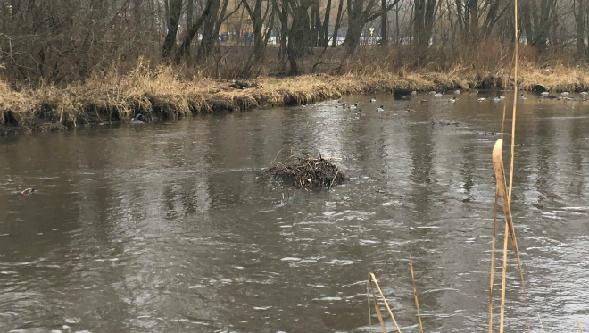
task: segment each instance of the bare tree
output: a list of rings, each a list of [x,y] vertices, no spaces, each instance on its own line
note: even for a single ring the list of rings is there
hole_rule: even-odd
[[[287,55],[290,66],[290,74],[297,74],[301,73],[300,62],[304,55],[309,53],[310,42],[308,37],[310,33],[310,25],[309,10],[312,4],[311,0],[288,0],[290,8],[293,14],[291,26],[288,33]]]
[[[587,13],[585,12],[587,11],[585,1],[587,0],[575,0],[574,3],[575,7],[574,10],[575,14],[576,32],[576,44],[577,50],[576,48],[578,58],[582,58],[585,57],[586,50],[585,39],[585,34],[586,30],[585,25],[585,21]]]
[[[164,42],[162,46],[162,58],[168,58],[171,54],[176,44],[176,40],[178,31],[178,26],[182,9],[182,0],[166,0],[165,3],[166,18],[167,26],[167,33]]]
[[[385,13],[391,10],[401,0],[395,0],[390,3],[379,10],[375,9],[376,0],[347,0],[348,27],[344,43],[347,50],[347,54],[353,54],[360,43],[363,30],[366,24],[380,17]]]
[[[252,25],[254,44],[254,57],[257,59],[262,60],[264,56],[264,52],[265,46],[263,32],[264,23],[269,22],[268,17],[270,10],[272,6],[266,1],[265,10],[263,7],[263,0],[253,0],[253,6],[249,4],[248,0],[243,0],[244,7],[249,15]]]
[[[437,0],[416,0],[414,4],[413,27],[413,37],[417,46],[425,47],[429,45],[430,40],[432,36],[434,22],[436,17]]]

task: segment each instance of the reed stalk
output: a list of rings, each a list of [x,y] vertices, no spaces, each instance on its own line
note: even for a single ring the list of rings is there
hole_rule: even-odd
[[[504,333],[506,280],[509,238],[511,238],[513,248],[516,254],[518,269],[523,286],[525,283],[519,253],[519,248],[515,231],[512,220],[511,209],[511,203],[514,172],[515,148],[516,129],[518,92],[519,48],[519,31],[518,24],[519,20],[518,5],[518,0],[514,0],[514,87],[512,109],[511,136],[510,151],[509,178],[509,182],[507,187],[503,166],[502,153],[503,139],[498,139],[495,144],[493,151],[493,164],[496,181],[496,198],[501,197],[505,223],[502,262],[500,320],[499,332]],[[492,320],[492,293],[491,295],[490,308],[489,312],[490,316],[489,321],[489,333],[493,333]],[[493,280],[491,280],[491,293],[493,288]],[[504,117],[502,120],[502,129],[503,127]],[[491,267],[494,269],[494,262]],[[494,275],[492,272],[492,277],[494,280]],[[494,260],[494,253],[492,256]]]
[[[507,198],[504,198],[503,206],[507,204],[511,208],[511,202],[514,170],[515,150],[517,109],[519,82],[518,72],[519,70],[519,30],[517,22],[519,23],[518,10],[518,0],[514,0],[514,22],[516,22],[514,26],[514,87],[512,107],[512,113],[510,153],[510,164],[509,181],[507,193]],[[525,288],[525,281],[522,268],[517,237],[513,224],[509,220],[510,236],[513,247],[515,251],[518,270],[522,284]],[[502,134],[503,132],[503,125],[505,118],[505,112],[502,121]],[[503,139],[503,133],[501,137]]]
[[[488,333],[493,333],[493,298],[494,292],[495,270],[495,248],[496,240],[497,218],[498,194],[496,189],[495,194],[493,210],[493,231],[492,235],[491,256],[490,279],[489,291],[488,306]]]
[[[386,326],[381,311],[379,304],[378,306],[377,296],[374,292],[374,290],[371,285],[371,281],[367,279],[367,292],[368,314],[368,319],[370,332],[372,332],[372,325],[371,308],[370,310],[371,304],[371,296],[374,300],[374,304],[375,312],[381,328],[382,333],[387,333]]]
[[[398,333],[402,333],[402,332],[396,320],[393,312],[390,306],[379,285],[375,275],[373,274],[375,273],[370,272],[369,275],[369,281],[371,281],[374,285],[379,294],[383,301],[386,309],[389,314]]]
[[[375,299],[374,306],[376,313],[376,315],[380,325],[382,333],[387,333],[386,325],[382,315],[381,310],[376,298]]]
[[[498,196],[503,202],[503,211],[505,220],[503,249],[502,272],[501,306],[500,309],[500,333],[503,333],[504,327],[504,308],[505,302],[506,280],[508,245],[511,229],[509,225],[511,221],[511,213],[509,203],[506,199],[507,197],[505,180],[503,167],[502,154],[503,139],[498,139],[494,145],[493,154],[493,164]]]
[[[518,25],[519,21],[518,16],[518,0],[514,0],[514,42],[515,46],[514,51],[514,89],[512,109],[512,126],[511,135],[510,158],[509,188],[508,195],[508,202],[511,203],[511,197],[513,181],[514,168],[515,146],[516,117],[517,113],[518,87],[518,76],[519,44],[519,30]]]
[[[422,321],[420,311],[420,305],[418,296],[417,291],[415,276],[413,268],[412,258],[409,261],[409,267],[410,271],[413,290],[414,300],[416,308],[416,315],[418,322],[419,327],[419,331],[420,333],[424,333]]]

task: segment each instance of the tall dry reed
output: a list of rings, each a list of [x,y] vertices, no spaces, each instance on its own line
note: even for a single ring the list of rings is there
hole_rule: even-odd
[[[369,274],[369,283],[372,284],[378,293],[378,295],[382,300],[387,311],[393,323],[397,333],[402,333],[402,332],[397,322],[393,311],[382,291],[379,285],[375,275],[371,272]],[[381,321],[381,327],[384,331],[382,332],[386,333],[386,328],[383,321]],[[378,309],[376,314],[380,313],[380,309]],[[378,321],[382,320],[381,316]],[[377,299],[375,296],[375,304]]]
[[[420,333],[424,333],[422,319],[421,320],[420,304],[417,292],[416,281],[414,272],[412,259],[410,259],[409,262],[409,266],[412,284],[413,290],[414,299],[416,310],[416,315],[418,323],[419,331]]]

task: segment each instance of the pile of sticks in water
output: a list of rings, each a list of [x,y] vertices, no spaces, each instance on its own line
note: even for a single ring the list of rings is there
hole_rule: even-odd
[[[276,178],[284,181],[298,188],[311,189],[328,189],[335,185],[342,184],[345,178],[343,172],[340,171],[336,165],[324,159],[320,156],[317,158],[312,158],[292,157],[288,162],[282,163],[277,163],[267,171]]]

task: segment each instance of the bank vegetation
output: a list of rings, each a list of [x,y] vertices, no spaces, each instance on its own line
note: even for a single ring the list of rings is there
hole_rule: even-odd
[[[513,52],[513,2],[509,0],[228,0],[62,0],[56,1],[0,0],[0,124],[3,130],[59,128],[128,120],[138,113],[145,114],[147,119],[176,119],[197,113],[244,110],[260,107],[300,104],[352,94],[380,91],[432,90],[505,87],[512,85],[510,66]],[[522,0],[519,5],[521,13],[519,42],[522,67],[521,88],[530,89],[536,85],[553,90],[580,91],[589,87],[589,71],[585,70],[589,32],[587,0]]]

